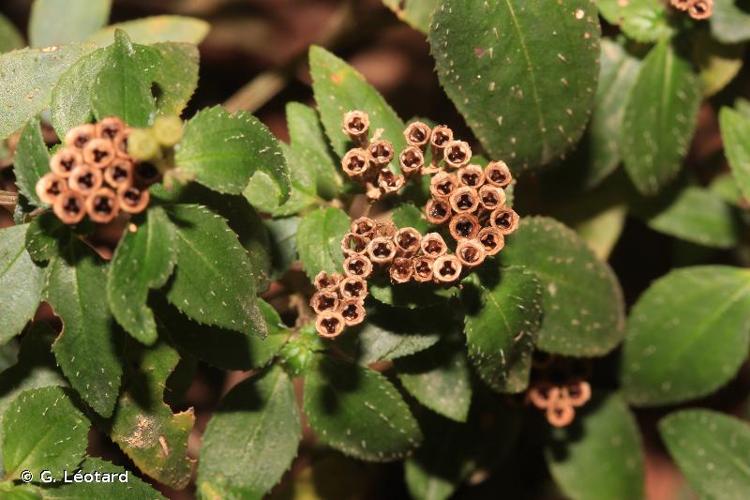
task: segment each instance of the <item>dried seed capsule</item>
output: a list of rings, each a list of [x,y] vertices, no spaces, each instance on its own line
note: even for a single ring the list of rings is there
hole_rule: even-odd
[[[512,175],[507,165],[501,161],[493,161],[486,166],[484,171],[486,182],[499,187],[504,188],[512,182]]]
[[[470,268],[477,267],[483,263],[487,255],[483,245],[477,240],[470,240],[466,239],[458,242],[455,254],[461,262],[463,266]]]
[[[421,240],[421,250],[424,255],[433,259],[441,256],[447,253],[448,247],[442,236],[438,233],[432,232],[434,233],[429,233],[423,236]]]
[[[546,410],[546,418],[550,425],[560,428],[569,425],[575,419],[575,411],[572,405],[567,401],[561,398],[552,401]]]
[[[397,249],[395,242],[389,237],[381,236],[373,239],[367,246],[367,253],[372,263],[379,265],[388,264],[392,262],[396,255]]]
[[[551,402],[559,399],[561,389],[545,381],[536,384],[530,388],[527,395],[530,402],[536,407],[540,409],[545,409],[550,406]]]
[[[479,195],[476,189],[468,186],[461,186],[454,190],[449,199],[451,207],[456,213],[472,213],[476,211],[479,206],[480,200]]]
[[[358,276],[364,279],[368,278],[372,274],[373,268],[372,262],[370,260],[367,256],[358,254],[352,254],[345,259],[343,264],[344,270],[347,276]]]
[[[67,133],[64,140],[64,144],[69,147],[75,148],[81,150],[85,147],[87,143],[97,137],[97,131],[95,125],[91,124],[85,124],[73,128]]]
[[[687,11],[692,5],[696,0],[670,0],[670,4],[675,8],[682,11]]]
[[[490,217],[490,224],[498,229],[504,236],[513,232],[517,229],[519,221],[519,216],[515,211],[508,207],[500,207],[493,211]]]
[[[328,289],[330,290],[321,290],[313,294],[310,300],[310,307],[314,310],[317,315],[325,311],[334,311],[338,310],[339,304],[339,300],[338,293],[334,290]]]
[[[366,238],[371,238],[374,234],[376,227],[376,222],[372,219],[368,217],[359,217],[353,221],[350,225],[350,232],[362,236]]]
[[[330,289],[337,290],[339,284],[342,278],[341,274],[335,273],[329,274],[324,271],[320,271],[315,277],[313,281],[314,286],[319,290],[323,290]]]
[[[75,168],[84,164],[83,157],[80,152],[73,148],[67,147],[59,150],[54,154],[50,160],[50,167],[51,171],[60,177],[66,178],[70,176]]]
[[[407,177],[419,174],[424,165],[425,160],[423,152],[417,146],[410,146],[401,153],[399,157],[399,163],[402,173]]]
[[[392,281],[399,284],[406,283],[411,280],[414,272],[411,258],[406,257],[396,257],[394,260],[389,269],[389,274]]]
[[[479,195],[480,205],[485,209],[491,211],[506,204],[506,196],[504,190],[496,185],[483,185],[479,190]]]
[[[432,178],[430,184],[430,192],[433,197],[438,199],[449,197],[458,186],[458,180],[456,175],[445,172],[440,172],[433,177]]]
[[[572,406],[577,407],[583,406],[587,402],[588,402],[591,396],[591,388],[589,383],[583,380],[576,380],[569,382],[561,389],[563,398],[567,399]]]
[[[360,178],[366,174],[370,164],[370,156],[366,149],[356,148],[348,151],[343,158],[341,162],[342,168],[348,177],[352,178]]]
[[[108,188],[101,188],[93,193],[86,200],[85,204],[86,212],[92,221],[104,224],[112,221],[118,215],[120,208],[118,200],[115,192]]]
[[[422,235],[414,228],[408,226],[397,231],[396,235],[394,237],[394,242],[396,243],[398,252],[399,255],[410,256],[415,255],[420,249]]]
[[[342,299],[347,300],[353,300],[364,301],[368,294],[367,282],[363,278],[356,276],[348,276],[343,278],[339,284],[339,293]]]
[[[104,171],[104,179],[109,185],[118,190],[122,188],[131,186],[133,184],[134,170],[132,162],[128,159],[116,157],[113,161]]]
[[[431,133],[432,133],[431,129],[427,124],[418,121],[409,124],[404,131],[404,136],[408,145],[419,148],[423,150],[430,141]]]
[[[418,282],[429,282],[433,280],[433,269],[434,259],[427,256],[420,256],[413,259],[412,263],[414,271],[413,278]]]
[[[471,214],[456,214],[451,219],[449,223],[449,230],[452,237],[457,240],[466,239],[472,239],[476,238],[481,227],[476,216]]]
[[[150,162],[140,162],[135,165],[134,170],[134,182],[140,187],[147,187],[157,182],[161,176],[161,173],[158,167],[154,164]]]
[[[384,166],[391,162],[394,156],[394,150],[393,146],[389,141],[383,140],[373,141],[369,146],[368,150],[371,162],[377,166]]]
[[[87,165],[82,165],[75,168],[68,179],[68,184],[70,189],[80,192],[85,197],[97,190],[103,185],[103,175],[101,170]]]
[[[111,141],[115,141],[117,137],[122,134],[126,127],[123,121],[119,117],[107,117],[99,121],[95,126],[96,135],[97,137],[107,139]]]
[[[468,143],[461,141],[451,141],[446,144],[444,152],[444,159],[447,166],[456,169],[467,165],[471,159],[472,155],[472,150]]]
[[[446,200],[438,199],[429,199],[425,207],[426,220],[432,224],[438,225],[443,224],[449,220],[452,215],[450,204]]]
[[[115,147],[115,151],[117,156],[130,159],[131,158],[128,152],[129,137],[132,132],[132,129],[126,127],[113,141]]]
[[[368,135],[370,124],[369,115],[363,111],[355,110],[345,114],[343,120],[343,132],[348,135],[351,140],[359,145],[366,145],[368,142]]]
[[[112,142],[106,139],[97,138],[91,140],[84,146],[83,153],[84,162],[93,167],[98,168],[104,168],[111,164],[115,156],[115,148]]]
[[[117,195],[118,203],[122,211],[133,214],[139,213],[146,209],[150,200],[150,194],[148,190],[144,189],[140,189],[134,186],[129,186],[118,190]]]
[[[432,129],[430,139],[430,143],[432,147],[434,153],[436,151],[442,152],[448,143],[453,140],[453,131],[449,127],[442,125],[438,125]]]
[[[366,316],[366,312],[362,303],[357,300],[345,300],[347,301],[342,301],[339,307],[339,311],[345,322],[346,326],[355,326],[362,323]]]
[[[85,217],[86,213],[84,196],[77,192],[68,190],[63,192],[58,196],[53,205],[53,211],[62,222],[66,224],[77,224]]]
[[[369,242],[367,238],[357,234],[349,232],[342,238],[341,245],[342,252],[346,255],[365,253]]]
[[[459,169],[456,174],[460,185],[472,187],[479,189],[484,184],[485,180],[484,170],[478,165],[468,165]]]
[[[704,20],[710,18],[712,14],[713,8],[713,0],[696,0],[689,8],[688,12],[691,18],[698,20]]]
[[[374,233],[375,236],[380,237],[384,237],[391,238],[397,233],[397,229],[394,223],[390,220],[383,220],[379,221],[376,221],[376,227]]]
[[[36,194],[43,203],[51,205],[54,204],[58,197],[63,193],[68,190],[68,186],[65,180],[54,173],[50,172],[41,177],[37,182],[35,188]]]
[[[316,317],[316,330],[322,337],[329,338],[335,338],[343,332],[345,325],[345,321],[342,315],[336,311],[325,311]]]
[[[439,257],[433,262],[433,279],[439,283],[451,283],[457,281],[460,276],[462,269],[462,265],[459,259],[454,255],[447,254]]]
[[[504,236],[497,228],[489,226],[491,227],[483,227],[479,232],[477,238],[484,248],[487,256],[493,256],[500,252],[504,246]]]
[[[378,185],[381,191],[385,194],[394,193],[401,189],[405,183],[405,178],[401,175],[397,175],[387,168],[382,170],[381,170],[378,176]]]

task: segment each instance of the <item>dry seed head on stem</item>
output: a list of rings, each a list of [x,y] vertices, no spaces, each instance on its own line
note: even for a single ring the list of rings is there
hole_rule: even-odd
[[[104,171],[104,179],[108,184],[117,189],[129,187],[133,184],[134,170],[132,162],[127,159],[117,157]]]
[[[95,126],[95,132],[97,137],[104,138],[113,141],[123,133],[126,127],[123,121],[117,117],[106,117],[99,121]]]
[[[687,11],[692,5],[696,0],[670,0],[670,4],[675,8],[682,11]]]
[[[455,253],[463,266],[469,268],[473,268],[482,264],[486,258],[487,255],[483,245],[479,241],[474,239],[470,240],[466,239],[458,242]]]
[[[86,212],[92,221],[98,223],[105,224],[110,222],[116,218],[119,212],[120,208],[116,194],[110,188],[101,188],[89,196],[85,201]]]
[[[334,311],[338,309],[340,301],[336,290],[324,289],[325,290],[320,290],[313,294],[310,300],[310,307],[314,310],[317,315],[325,311]]]
[[[130,136],[132,132],[132,128],[126,127],[113,141],[115,152],[117,156],[130,159],[131,158],[128,152],[128,141]]]
[[[68,190],[68,185],[66,181],[52,172],[50,172],[41,177],[37,182],[35,189],[37,195],[42,202],[46,204],[53,205],[59,196],[64,192]]]
[[[710,18],[712,14],[713,10],[713,0],[696,0],[689,8],[688,12],[689,12],[690,17],[696,20],[704,20]]]
[[[97,134],[96,126],[93,124],[84,124],[73,128],[68,131],[63,141],[66,146],[80,150],[84,148],[88,142],[96,138]]]
[[[484,171],[486,182],[493,185],[503,188],[507,187],[512,181],[512,175],[509,168],[505,162],[499,161],[492,161],[486,166]]]
[[[374,235],[380,237],[386,237],[391,238],[397,233],[397,229],[394,223],[390,220],[379,220],[381,221],[376,221],[376,225]]]
[[[330,274],[324,271],[320,271],[315,277],[313,281],[313,284],[317,290],[333,289],[334,291],[338,289],[338,285],[343,277],[337,273],[332,273]]]
[[[479,189],[485,182],[484,169],[478,165],[468,165],[459,169],[456,174],[460,185],[472,187]]]
[[[370,258],[371,262],[377,265],[381,265],[390,264],[396,256],[397,252],[397,248],[395,243],[391,237],[381,236],[371,240],[367,247],[367,253]]]
[[[68,190],[60,194],[55,201],[53,205],[53,211],[64,224],[78,224],[86,215],[85,198],[78,192]]]
[[[406,227],[398,230],[394,237],[394,241],[396,244],[398,254],[404,256],[412,256],[419,252],[421,243],[422,235],[414,228],[410,227]]]
[[[75,168],[68,179],[69,188],[80,193],[85,197],[96,191],[103,186],[104,178],[103,174],[101,170],[87,165],[82,165]]]
[[[442,152],[449,142],[453,140],[454,135],[452,129],[444,125],[438,125],[432,129],[430,139],[430,143],[434,151],[438,151]]]
[[[488,184],[479,188],[479,197],[480,205],[485,209],[491,211],[496,209],[505,205],[506,201],[506,196],[504,190],[497,186]]]
[[[409,124],[404,131],[404,136],[408,145],[414,147],[424,150],[428,144],[429,144],[432,130],[427,124],[417,121]]]
[[[560,395],[560,389],[546,381],[545,381],[534,384],[528,391],[527,396],[530,402],[538,409],[545,409],[550,406],[551,401],[558,399]]]
[[[519,217],[517,213],[509,207],[500,207],[493,211],[490,216],[490,223],[492,227],[496,227],[504,236],[513,232],[517,229],[519,222]]]
[[[401,189],[405,183],[404,176],[396,174],[387,168],[380,171],[378,177],[378,186],[383,193],[386,194],[394,193]]]
[[[454,212],[459,213],[473,213],[478,209],[480,201],[479,195],[476,189],[468,186],[461,186],[453,191],[449,198],[450,205]]]
[[[423,255],[413,259],[412,263],[414,271],[414,280],[421,283],[433,281],[433,270],[434,258]]]
[[[424,154],[417,146],[409,146],[399,155],[399,162],[400,168],[405,177],[411,177],[420,173],[425,164]]]
[[[396,257],[389,269],[389,276],[393,283],[401,284],[409,282],[412,278],[414,271],[411,258],[407,257]]]
[[[463,141],[452,141],[445,145],[444,154],[444,159],[447,166],[451,168],[456,169],[466,166],[470,162],[472,155],[472,151],[470,145]]]
[[[66,178],[70,176],[76,167],[84,165],[83,155],[79,151],[71,147],[67,147],[59,150],[50,158],[50,167],[51,171],[60,177]]]
[[[445,223],[452,217],[452,210],[450,205],[446,199],[429,199],[425,207],[425,215],[428,222],[435,225],[440,225]]]
[[[350,227],[350,232],[362,236],[366,238],[371,238],[374,234],[376,227],[376,222],[372,219],[368,217],[360,217],[351,222]]]
[[[499,253],[504,247],[504,236],[497,228],[489,226],[491,227],[483,227],[478,234],[477,239],[483,246],[488,257],[489,256],[493,256]]]
[[[591,388],[589,383],[583,380],[576,379],[565,384],[561,389],[562,397],[568,400],[572,406],[577,407],[582,406],[591,399]]]
[[[342,130],[352,141],[361,146],[367,145],[370,125],[369,115],[365,112],[358,110],[348,112],[344,116]]]
[[[341,313],[334,311],[324,311],[316,317],[316,329],[319,335],[326,338],[335,338],[343,332],[345,325],[345,321]]]
[[[96,168],[104,168],[111,164],[115,156],[115,151],[113,143],[107,139],[95,138],[86,143],[83,149],[83,160],[89,165]]]
[[[550,425],[559,428],[567,426],[575,419],[575,411],[572,405],[566,400],[562,398],[558,398],[551,401],[546,410],[546,418]]]
[[[449,231],[451,235],[455,240],[468,239],[472,239],[476,238],[481,227],[478,219],[475,215],[467,213],[453,215],[449,223]]]
[[[394,154],[394,149],[392,144],[386,140],[376,140],[369,145],[367,150],[370,156],[370,159],[373,164],[380,167],[387,165],[393,160]]]
[[[346,276],[358,276],[364,279],[366,279],[371,276],[373,269],[372,263],[367,256],[358,254],[352,254],[345,258],[343,265]]]
[[[459,259],[455,255],[449,254],[438,257],[433,264],[433,277],[436,282],[445,284],[454,282],[458,280],[462,271],[462,265]]]
[[[346,255],[357,254],[365,252],[369,242],[367,238],[357,234],[349,232],[342,238],[341,245],[342,252]]]
[[[363,278],[356,276],[345,276],[339,284],[339,294],[343,300],[355,300],[364,301],[368,294],[368,289],[367,282]]]
[[[432,232],[434,233],[428,233],[423,236],[421,240],[421,250],[424,255],[433,259],[446,254],[448,250],[448,246],[442,236],[438,233]]]
[[[348,177],[356,179],[363,177],[367,172],[370,166],[370,157],[367,150],[359,148],[355,148],[348,151],[343,158],[341,162],[342,168]]]
[[[353,300],[346,300],[341,302],[339,308],[339,312],[343,318],[346,326],[355,326],[362,323],[366,316],[366,312],[361,301]]]
[[[433,176],[430,182],[430,193],[435,198],[448,198],[458,186],[458,179],[454,174],[445,172],[440,172]]]
[[[134,186],[127,186],[117,190],[117,199],[121,210],[126,213],[135,214],[143,212],[149,204],[150,198],[150,194],[148,190],[138,188]]]

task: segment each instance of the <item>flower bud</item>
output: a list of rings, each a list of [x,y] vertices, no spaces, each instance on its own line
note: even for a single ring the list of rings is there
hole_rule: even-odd
[[[351,140],[357,144],[363,146],[368,143],[368,136],[370,125],[369,115],[363,111],[355,110],[345,114],[343,120],[343,132],[348,135]]]
[[[472,156],[472,151],[468,143],[461,141],[451,141],[446,144],[444,151],[444,159],[447,166],[451,168],[457,169],[468,164]]]
[[[364,301],[368,294],[367,282],[363,278],[356,276],[348,276],[343,278],[339,284],[339,293],[342,299],[347,300],[353,300]]]
[[[106,139],[114,142],[118,136],[120,136],[124,131],[126,127],[123,121],[119,117],[105,117],[95,125],[96,137]]]
[[[333,289],[334,291],[338,289],[338,285],[343,277],[339,273],[334,273],[330,274],[324,271],[320,271],[314,278],[313,283],[316,289],[321,290]]]
[[[479,189],[484,184],[485,180],[484,170],[478,165],[468,165],[459,169],[456,174],[460,185],[472,187]]]
[[[118,190],[117,195],[118,204],[123,212],[134,214],[144,211],[148,205],[150,200],[150,194],[148,190],[144,189],[140,189],[134,186],[129,186]]]
[[[78,224],[86,215],[85,201],[83,196],[77,192],[68,190],[61,193],[54,202],[53,207],[53,211],[62,222],[66,224]]]
[[[343,264],[344,270],[347,276],[357,276],[366,279],[372,274],[373,266],[369,258],[364,255],[356,254],[352,254],[345,259]]]
[[[415,281],[423,283],[433,281],[433,269],[434,259],[427,256],[420,256],[413,259],[412,263],[414,272],[413,276]]]
[[[83,156],[84,162],[93,167],[102,169],[111,164],[115,157],[115,149],[114,145],[110,140],[99,138],[95,138],[87,142],[83,150]]]
[[[136,160],[141,161],[147,161],[156,159],[160,156],[161,152],[159,144],[151,129],[133,129],[130,133],[127,142],[127,150],[129,155]]]
[[[399,163],[402,173],[407,177],[419,174],[424,165],[425,161],[423,152],[417,146],[410,146],[401,153],[399,157]]]
[[[463,213],[465,214],[457,214],[452,217],[449,223],[449,231],[451,235],[455,240],[468,239],[472,239],[476,238],[481,227],[477,218],[475,215]]]
[[[477,190],[474,188],[466,186],[461,186],[453,191],[449,198],[450,205],[454,212],[459,213],[472,213],[476,211],[479,206],[480,199]]]
[[[316,330],[322,337],[329,338],[335,338],[343,332],[345,325],[345,321],[342,315],[336,311],[325,311],[316,317]]]
[[[430,141],[432,131],[430,127],[424,123],[418,121],[409,124],[404,131],[404,136],[408,145],[423,150]]]
[[[422,235],[414,228],[408,226],[397,231],[396,235],[393,237],[397,247],[398,255],[409,256],[415,255],[420,249]]]
[[[350,225],[350,232],[362,236],[366,238],[371,238],[374,234],[376,226],[376,222],[372,219],[368,217],[359,217],[353,221]]]
[[[439,283],[453,283],[459,279],[462,269],[462,265],[459,259],[455,255],[448,254],[438,257],[433,264],[433,279]]]
[[[483,263],[487,255],[483,245],[478,240],[472,239],[471,240],[465,239],[458,242],[455,253],[462,265],[468,268],[477,267]]]
[[[383,140],[378,140],[371,143],[368,148],[368,152],[372,163],[377,166],[382,167],[389,164],[392,160],[394,156],[394,151],[393,146],[389,141]]]
[[[131,161],[117,156],[114,161],[104,170],[104,178],[107,183],[114,188],[120,190],[118,189],[129,187],[133,184],[134,168]]]
[[[439,172],[430,180],[430,192],[433,197],[439,199],[449,197],[458,186],[458,180],[456,175],[445,172]]]
[[[339,307],[339,312],[343,318],[346,326],[355,326],[362,323],[367,315],[364,307],[360,301],[356,300],[345,300],[347,301],[342,301]]]
[[[80,192],[85,197],[86,197],[103,186],[103,175],[101,170],[87,165],[82,165],[75,168],[68,179],[69,189]]]
[[[50,172],[41,177],[37,182],[35,188],[36,194],[43,203],[53,205],[59,196],[63,193],[68,190],[68,186],[64,179],[58,176],[54,173]]]
[[[450,205],[446,200],[440,199],[429,199],[425,207],[425,213],[427,221],[432,224],[437,225],[443,224],[449,220],[452,215],[452,211]]]
[[[75,168],[84,164],[83,157],[81,153],[75,149],[68,147],[59,150],[50,158],[50,168],[58,177],[66,178],[70,176]]]
[[[173,115],[168,116],[160,116],[155,119],[152,130],[153,130],[153,136],[161,147],[173,147],[181,141],[183,136],[183,122],[179,116]]]
[[[512,182],[512,175],[507,165],[501,161],[493,161],[486,166],[484,171],[486,182],[499,187],[504,188]]]
[[[111,189],[105,188],[101,188],[89,196],[85,202],[86,213],[93,222],[105,224],[110,222],[118,215],[120,208],[116,194]]]
[[[407,283],[411,280],[414,272],[411,259],[407,257],[396,257],[391,265],[389,269],[389,274],[392,282],[399,284]]]
[[[483,186],[479,190],[479,197],[480,205],[485,209],[491,211],[496,209],[496,208],[504,206],[506,202],[506,196],[504,190],[497,186],[488,184]]]
[[[373,239],[367,246],[367,253],[370,258],[371,262],[378,265],[382,265],[391,263],[395,257],[397,252],[396,244],[391,238],[382,236]]]
[[[428,257],[435,259],[447,253],[448,249],[446,242],[440,234],[435,232],[431,233],[428,233],[421,238],[421,249],[423,254]]]
[[[496,227],[483,227],[479,232],[477,238],[484,248],[487,256],[493,256],[500,252],[504,247],[504,236]]]
[[[342,168],[349,178],[360,178],[366,174],[370,164],[370,156],[366,149],[355,148],[348,151],[343,158],[341,162]]]
[[[490,217],[490,224],[495,227],[504,235],[510,234],[517,229],[519,222],[519,216],[515,211],[508,207],[500,207],[493,211]]]
[[[64,139],[64,144],[69,147],[81,150],[85,147],[87,143],[97,137],[97,133],[95,125],[91,124],[85,124],[73,128],[69,130]]]
[[[334,311],[338,310],[339,304],[339,298],[337,292],[334,290],[321,290],[315,293],[314,293],[310,300],[310,307],[314,310],[317,315],[325,311]]]

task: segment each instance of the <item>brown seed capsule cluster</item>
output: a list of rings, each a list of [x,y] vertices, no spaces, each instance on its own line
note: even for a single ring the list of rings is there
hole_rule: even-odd
[[[118,117],[108,117],[95,124],[86,124],[71,129],[64,138],[63,144],[50,159],[50,172],[41,177],[36,185],[36,192],[41,201],[52,206],[54,212],[61,221],[67,224],[77,224],[87,216],[94,222],[104,224],[116,218],[120,212],[133,214],[142,212],[148,206],[149,200],[148,186],[157,180],[159,172],[152,164],[133,161],[127,150],[127,143],[130,130]]]
[[[364,301],[368,294],[366,278],[361,277],[372,271],[372,265],[363,259],[358,262],[349,261],[350,266],[357,274],[342,275],[337,273],[333,274],[322,272],[315,277],[314,284],[317,290],[310,300],[310,305],[316,314],[316,331],[325,338],[334,338],[341,334],[345,327],[358,325],[364,321],[365,317]]]
[[[580,379],[574,379],[564,384],[556,385],[546,381],[540,382],[531,387],[528,392],[528,400],[536,407],[545,411],[546,418],[550,425],[557,427],[565,427],[572,423],[575,417],[575,408],[583,406],[591,397],[591,388],[589,383]]]
[[[714,0],[670,0],[671,5],[676,9],[682,11],[687,11],[691,18],[697,20],[704,20],[710,18],[713,12]]]

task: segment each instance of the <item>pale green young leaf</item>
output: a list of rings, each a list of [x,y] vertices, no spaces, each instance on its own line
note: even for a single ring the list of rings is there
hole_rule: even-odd
[[[621,372],[624,395],[631,404],[642,406],[654,406],[681,402],[710,394],[731,379],[745,360],[750,346],[750,329],[747,322],[747,312],[750,308],[750,274],[745,270],[724,266],[701,266],[675,270],[654,282],[633,307],[629,320],[621,367]]]
[[[225,397],[222,403],[209,422],[203,437],[202,453],[198,471],[197,488],[203,496],[213,498],[260,498],[278,483],[296,455],[299,442],[302,436],[300,417],[297,407],[294,388],[287,374],[279,367],[273,367],[263,374],[242,382],[233,388]]]
[[[114,41],[115,30],[125,31],[134,43],[148,45],[163,42],[176,42],[193,44],[197,45],[205,38],[210,29],[209,23],[197,18],[169,15],[161,15],[132,20],[114,24],[93,34],[88,41],[102,47],[110,44]]]
[[[29,225],[20,225],[0,229],[0,319],[0,345],[6,343],[21,332],[29,321],[33,318],[41,299],[44,283],[44,271],[34,264],[25,247],[25,235]]]
[[[746,498],[750,487],[750,428],[746,422],[714,411],[702,409],[687,409],[672,413],[659,422],[659,432],[669,452],[692,488],[702,499],[742,500]]]
[[[301,221],[298,228],[296,247],[304,269],[308,276],[312,279],[321,271],[325,271],[329,273],[342,273],[344,256],[341,247],[341,241],[343,237],[349,230],[350,220],[346,213],[338,208],[322,208],[307,214]]]
[[[249,113],[241,112],[232,115],[218,106],[197,113],[186,125],[183,139],[176,154],[175,160],[180,169],[195,176],[197,182],[222,193],[239,194],[246,188],[252,176],[257,172],[263,172],[269,176],[279,190],[281,202],[289,195],[289,171],[278,141],[262,123]]]
[[[721,133],[726,155],[730,164],[732,174],[736,180],[740,190],[745,197],[750,197],[750,118],[735,110],[724,107],[720,113],[720,121]]]
[[[725,43],[735,43],[750,40],[750,11],[747,10],[746,5],[743,9],[743,0],[715,0],[714,3],[713,13],[710,19],[710,25],[712,36],[719,41]]]
[[[618,0],[598,0],[597,5],[603,18],[613,25],[619,26],[628,37],[639,42],[648,43],[668,38],[673,33],[674,29],[669,23],[666,3],[656,0],[629,0],[625,2]]]
[[[114,317],[123,328],[135,338],[145,344],[151,344],[156,341],[157,332],[153,314],[147,304],[149,290],[163,287],[172,273],[175,261],[175,241],[174,228],[162,208],[155,207],[150,209],[135,231],[126,231],[115,252],[110,265],[107,287],[107,297]]]
[[[521,267],[503,268],[486,266],[477,284],[464,283],[465,304],[468,309],[465,321],[465,331],[469,358],[482,380],[496,391],[503,393],[516,393],[525,390],[528,384],[535,337],[542,324],[543,289],[539,279],[532,273]]]
[[[642,194],[653,195],[674,178],[679,172],[695,129],[701,97],[700,84],[688,60],[684,59],[667,40],[659,42],[649,53],[643,61],[638,75],[628,95],[621,136],[622,152],[625,168],[633,183]]]
[[[432,14],[440,3],[439,0],[383,0],[384,4],[395,13],[397,17],[419,31],[426,35],[429,31]]]
[[[90,424],[82,412],[74,406],[68,394],[61,387],[47,387],[24,391],[12,402],[3,416],[2,425],[2,435],[3,464],[7,478],[17,479],[22,471],[27,470],[37,473],[42,470],[50,470],[55,477],[61,477],[64,470],[72,470],[83,460],[88,442],[87,436]]]
[[[106,25],[110,14],[112,0],[33,0],[29,25],[29,35],[31,47],[47,47],[67,44],[86,40],[90,35]]]
[[[624,306],[621,288],[613,272],[607,264],[597,259],[592,250],[570,229],[555,220],[544,217],[528,217],[523,219],[517,232],[508,237],[505,248],[499,255],[502,266],[522,266],[536,275],[542,284],[544,320],[537,336],[537,347],[548,352],[580,357],[600,356],[614,349],[624,337]]]
[[[490,2],[483,0],[444,0],[434,13],[429,38],[432,53],[436,60],[437,72],[444,89],[491,157],[506,160],[513,170],[538,167],[558,158],[573,146],[584,132],[593,104],[599,71],[600,43],[600,27],[594,3],[587,0],[571,0],[564,2],[513,0]]]
[[[322,123],[335,152],[340,156],[344,155],[350,144],[349,139],[342,130],[343,117],[348,111],[361,110],[369,114],[372,132],[383,128],[382,138],[392,142],[396,152],[401,151],[406,145],[402,134],[404,123],[379,93],[364,78],[358,71],[322,47],[312,46],[309,53],[310,70],[313,82],[313,89]]]
[[[310,425],[321,442],[350,456],[364,460],[382,462],[401,459],[420,444],[422,437],[420,429],[406,404],[394,386],[380,373],[370,369],[324,357],[320,357],[305,377],[303,406]]]
[[[718,42],[705,31],[696,31],[693,46],[692,57],[699,70],[698,76],[700,81],[704,96],[709,97],[719,92],[731,82],[741,69],[746,44],[723,44]]]
[[[44,205],[37,196],[35,188],[38,180],[45,174],[49,172],[49,162],[50,156],[41,132],[40,124],[38,119],[32,119],[27,123],[22,132],[17,146],[14,161],[14,172],[16,176],[16,184],[21,192],[30,203],[38,207]]]
[[[596,397],[576,414],[576,425],[554,431],[546,446],[545,455],[551,474],[567,498],[578,500],[596,500],[604,498],[614,500],[638,500],[644,498],[644,456],[637,422],[624,401],[617,393]]]
[[[6,52],[24,47],[25,43],[22,35],[10,20],[0,13],[0,54]]]

